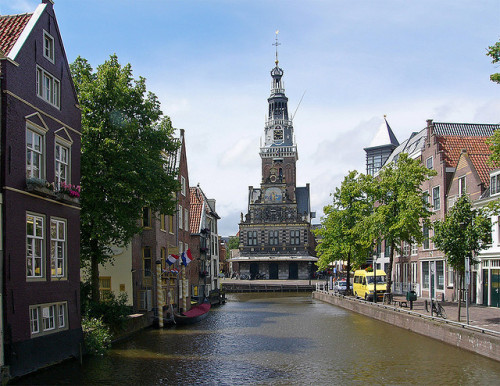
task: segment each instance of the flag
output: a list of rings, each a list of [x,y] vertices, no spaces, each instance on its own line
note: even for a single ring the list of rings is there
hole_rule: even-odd
[[[193,259],[189,248],[187,251],[183,252],[181,256],[182,261],[181,265],[182,264],[185,266],[187,266]]]
[[[177,260],[180,257],[177,255],[169,255],[166,260],[166,262],[170,265],[174,264]]]
[[[170,272],[173,274],[177,274],[180,272],[178,270],[174,268],[174,270],[173,268]]]

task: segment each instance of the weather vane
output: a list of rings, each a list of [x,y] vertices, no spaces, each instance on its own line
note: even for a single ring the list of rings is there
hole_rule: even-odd
[[[276,46],[276,58],[275,62],[277,66],[278,64],[278,46],[282,44],[278,42],[278,38],[279,30],[276,30],[275,35],[276,33],[276,42],[272,44],[275,46]]]

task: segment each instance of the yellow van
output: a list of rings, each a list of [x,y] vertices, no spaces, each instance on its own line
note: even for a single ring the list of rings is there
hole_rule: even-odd
[[[369,272],[365,270],[356,270],[355,273],[353,283],[353,292],[356,297],[364,298],[366,300],[373,300],[374,290],[374,271]],[[376,275],[377,283],[376,281],[377,300],[382,298],[387,289],[386,284],[386,273],[382,270],[377,270]]]

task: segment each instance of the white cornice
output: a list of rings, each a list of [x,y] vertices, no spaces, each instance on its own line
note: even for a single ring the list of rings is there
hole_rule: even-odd
[[[28,23],[23,30],[13,47],[9,53],[8,58],[14,61],[17,55],[23,46],[25,42],[31,33],[34,27],[38,21],[41,15],[44,11],[47,5],[48,4],[39,4],[35,11],[32,15]]]

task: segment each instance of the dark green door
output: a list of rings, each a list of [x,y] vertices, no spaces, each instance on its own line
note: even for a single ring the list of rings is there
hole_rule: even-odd
[[[279,278],[278,273],[278,263],[274,262],[273,262],[269,264],[269,279],[273,280],[277,280]]]
[[[491,302],[490,306],[495,307],[500,307],[500,269],[494,269],[492,270],[491,271]]]
[[[293,262],[289,264],[289,279],[296,280],[298,279],[298,264],[295,262]]]

